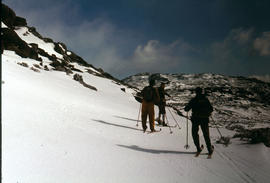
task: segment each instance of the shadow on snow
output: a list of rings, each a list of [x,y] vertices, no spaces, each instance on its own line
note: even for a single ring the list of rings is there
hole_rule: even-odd
[[[155,154],[194,154],[197,152],[188,152],[178,151],[162,150],[148,149],[139,147],[139,146],[134,145],[128,146],[124,145],[120,145],[118,144],[117,146],[133,150],[143,152]]]
[[[114,115],[114,117],[123,119],[136,122],[139,121],[137,122],[141,122],[140,118],[139,120],[123,117]]]
[[[108,125],[113,126],[124,128],[138,131],[142,131],[142,129],[135,128],[127,126],[116,124],[108,122],[102,120],[92,119],[93,121],[104,124]]]

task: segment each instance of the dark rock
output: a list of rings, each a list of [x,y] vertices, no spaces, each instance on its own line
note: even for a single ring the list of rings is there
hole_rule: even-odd
[[[50,38],[43,38],[43,40],[47,43],[53,43],[53,40]]]
[[[84,83],[83,82],[83,86],[92,90],[97,91],[97,88],[88,84]]]
[[[61,62],[60,62],[56,60],[51,63],[50,64],[51,66],[56,68],[57,67],[61,67],[62,66]]]
[[[20,65],[24,67],[28,67],[28,64],[23,62],[19,63],[16,64]]]
[[[65,54],[64,53],[63,58],[64,60],[68,62],[72,62],[71,58],[69,57]]]
[[[56,62],[57,58],[55,54],[53,54],[52,53],[51,58],[54,62],[55,60]]]
[[[21,17],[16,16],[18,17],[15,18],[14,25],[15,26],[26,26],[27,24],[26,19]]]
[[[56,43],[54,43],[54,50],[59,53],[62,54],[64,54],[65,53],[61,47]]]
[[[1,39],[1,54],[3,54],[4,48],[4,44],[2,38]]]
[[[42,58],[40,57],[39,57],[35,60],[42,62]]]
[[[37,53],[41,55],[42,56],[46,57],[50,60],[53,61],[57,61],[57,59],[55,55],[53,56],[50,55],[42,49],[40,48],[38,48],[37,51]]]
[[[96,72],[92,71],[94,70],[88,69],[87,70],[88,73],[96,76],[103,77],[102,74],[100,74]]]
[[[67,75],[73,74],[72,70],[66,67],[65,66],[65,71]]]
[[[40,65],[36,64],[33,64],[33,66],[39,69],[41,69]]]
[[[72,51],[70,55],[67,56],[70,58],[71,62],[76,62],[82,65],[87,67],[88,66],[92,66],[89,64],[80,57],[74,53]]]
[[[235,138],[241,138],[242,140],[244,139],[248,139],[250,143],[254,144],[259,143],[263,143],[268,147],[270,147],[270,128],[258,128],[260,129],[244,130],[243,132],[235,134],[234,137]]]
[[[125,88],[121,88],[122,91],[126,92],[126,89]]]
[[[37,52],[38,52],[38,45],[34,43],[30,43],[29,45]]]
[[[54,49],[55,51],[63,55],[65,55],[66,51],[66,46],[62,43],[54,43],[54,47],[55,45]]]
[[[62,46],[65,51],[67,50],[67,46],[63,43],[62,42],[58,42],[58,44]]]
[[[76,82],[77,81],[83,85],[83,86],[93,90],[97,91],[97,89],[95,87],[85,83],[83,80],[82,76],[78,74],[74,74],[73,78]]]
[[[53,70],[56,70],[62,72],[66,72],[67,75],[72,74],[74,73],[71,71],[71,69],[61,66],[57,66],[53,68],[55,69]]]
[[[2,28],[2,38],[3,44],[4,49],[15,51],[18,55],[24,58],[30,58],[35,59],[35,60],[39,58],[37,52],[35,52],[35,50],[28,46],[28,44],[19,37],[16,33],[16,32],[8,28]]]
[[[82,83],[83,81],[83,80],[82,76],[78,74],[74,74],[73,78],[74,80],[79,82]]]
[[[43,39],[43,37],[37,32],[35,27],[30,27],[28,28],[29,32],[30,32],[34,35],[41,39]]]
[[[39,70],[33,67],[29,68],[35,72],[41,72]]]
[[[14,23],[16,18],[16,15],[14,11],[7,6],[1,3],[2,4],[1,9],[1,21],[10,28],[13,28],[14,27]]]
[[[48,66],[46,64],[44,67],[44,70],[49,71]]]
[[[244,132],[245,130],[245,129],[242,125],[234,124],[233,125],[227,126],[226,127],[227,129],[232,130],[239,132]]]
[[[72,67],[71,70],[74,71],[83,73],[84,72],[76,68]]]
[[[55,68],[53,69],[59,71],[63,72],[66,72],[67,76],[68,75],[73,73],[71,69],[67,67],[67,63],[64,61],[61,62],[56,59],[57,60],[53,60],[51,64],[50,62],[50,65]]]

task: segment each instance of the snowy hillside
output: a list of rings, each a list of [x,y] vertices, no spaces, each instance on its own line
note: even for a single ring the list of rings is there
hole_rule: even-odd
[[[44,38],[33,28],[28,27],[24,19],[17,16],[9,9],[7,15],[13,18],[0,23],[5,26],[4,33],[4,48],[2,57],[2,79],[1,83],[2,95],[2,183],[81,183],[98,182],[119,183],[123,182],[164,183],[186,182],[190,183],[243,182],[256,182],[265,183],[270,180],[270,149],[260,143],[255,145],[246,144],[238,139],[233,139],[231,144],[227,147],[214,143],[220,136],[215,129],[210,128],[211,138],[215,148],[212,160],[206,159],[205,149],[198,159],[194,157],[195,150],[190,133],[191,123],[168,108],[167,109],[169,123],[175,126],[174,116],[182,129],[172,128],[172,135],[168,127],[163,127],[160,133],[143,133],[140,121],[138,127],[136,126],[140,105],[132,96],[135,91],[102,70],[87,63],[81,58],[70,50],[62,43],[56,43],[48,38]],[[191,149],[185,149],[186,141],[186,124],[188,124],[188,143]],[[232,136],[235,132],[221,128],[222,134]],[[171,110],[174,115],[169,115]]]
[[[270,178],[269,174],[270,160],[270,149],[261,144],[255,145],[244,144],[236,139],[228,148],[215,143],[216,149],[212,160],[207,160],[204,153],[198,158],[194,158],[195,147],[194,147],[189,133],[189,139],[190,149],[186,150],[184,146],[186,142],[186,120],[174,114],[182,129],[173,128],[173,134],[169,134],[169,129],[165,127],[161,132],[153,134],[142,133],[140,126],[136,128],[136,123],[140,104],[136,102],[128,89],[126,93],[120,90],[121,86],[117,85],[111,80],[86,73],[82,74],[85,82],[96,86],[97,92],[84,87],[61,71],[46,71],[42,70],[38,73],[17,64],[19,62],[26,62],[30,65],[38,61],[30,59],[24,59],[9,51],[4,51],[3,58],[3,101],[2,170],[2,181],[6,183],[13,182],[41,183],[50,182],[76,182],[80,183],[97,182],[176,182],[255,182],[267,182]],[[219,137],[215,129],[211,129],[212,142]],[[169,123],[174,124],[172,116],[168,115]],[[223,134],[232,134],[234,133],[221,129]],[[85,68],[77,66],[82,70]]]
[[[215,120],[220,126],[224,126],[230,129],[240,129],[263,128],[270,127],[270,84],[254,79],[242,77],[235,77],[212,74],[155,74],[151,76],[156,79],[158,87],[160,82],[166,82],[167,84],[165,90],[173,97],[168,100],[168,103],[176,107],[184,113],[183,108],[195,93],[194,90],[197,87],[203,87],[215,109],[213,116]],[[148,72],[131,76],[122,81],[140,89],[147,85],[149,76]]]

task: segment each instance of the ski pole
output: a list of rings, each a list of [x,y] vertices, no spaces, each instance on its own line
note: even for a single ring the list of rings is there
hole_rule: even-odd
[[[169,111],[174,120],[177,125],[180,130],[181,128],[180,126],[174,117],[170,109],[168,108]]]
[[[187,130],[186,143],[187,144],[183,147],[187,149],[191,146],[188,145],[188,111],[187,113]]]
[[[214,120],[212,116],[211,117],[211,118],[213,122],[216,127],[217,130],[220,135],[220,140],[216,142],[218,143],[225,144],[223,145],[228,146],[229,142],[230,144],[230,139],[231,138],[227,137],[222,136],[222,135],[219,129]]]
[[[214,120],[212,116],[211,117],[212,121],[213,121],[216,128],[222,139],[223,138],[224,138],[221,133]]]
[[[222,139],[223,137],[221,133],[214,120],[213,119],[212,115],[211,117],[212,121],[213,121],[215,126],[221,137]]]
[[[139,111],[138,118],[136,126],[138,127],[138,124],[140,116],[142,106],[142,102],[140,105]]]
[[[170,132],[171,135],[173,132],[171,129],[171,125],[170,127],[169,122],[166,114],[164,114],[167,121],[167,122]]]

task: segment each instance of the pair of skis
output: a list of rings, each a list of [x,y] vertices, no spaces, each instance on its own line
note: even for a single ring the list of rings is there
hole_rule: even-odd
[[[153,131],[142,131],[145,133],[149,134],[159,132],[163,129],[160,128],[160,129]]]
[[[177,126],[178,125],[172,126],[171,126],[167,124],[166,126],[162,125],[156,125],[162,127],[176,128]],[[147,132],[148,134],[162,131],[162,128],[159,129],[154,131],[151,131]],[[144,133],[146,132],[145,130]]]
[[[214,146],[212,144],[212,152],[208,154],[207,159],[211,159],[212,157],[212,155],[214,150]],[[201,153],[204,148],[203,144],[202,146],[201,144],[201,151],[197,152],[196,153],[194,157],[198,157]]]

